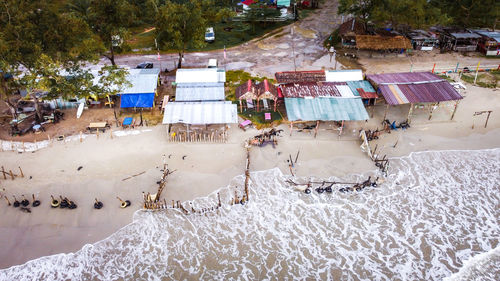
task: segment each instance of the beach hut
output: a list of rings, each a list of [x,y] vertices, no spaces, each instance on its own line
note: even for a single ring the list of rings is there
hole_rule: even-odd
[[[277,104],[278,98],[278,91],[276,86],[272,84],[266,79],[259,83],[256,83],[249,80],[245,83],[237,87],[235,93],[236,98],[239,100],[240,112],[243,112],[243,103],[246,103],[246,108],[250,109],[256,107],[256,111],[260,111],[260,105],[261,101],[264,109],[269,109],[269,100],[274,102],[274,111],[276,111]]]
[[[359,50],[382,51],[399,51],[413,48],[409,40],[403,36],[399,35],[395,36],[368,35],[356,35],[356,48]]]
[[[127,87],[120,94],[120,108],[154,108],[154,99],[156,94],[159,78],[160,69],[130,69],[128,74],[127,79],[131,84],[131,86]]]
[[[264,109],[269,109],[269,107],[268,100],[273,101],[274,105],[273,107],[273,111],[276,111],[277,104],[278,98],[278,94],[277,87],[269,82],[266,78],[263,81],[255,85],[258,97],[257,102],[257,110],[259,110],[260,104],[261,100],[262,101]]]
[[[282,92],[284,96],[287,115],[290,125],[290,136],[294,129],[294,124],[314,121],[316,124],[314,127],[316,136],[320,125],[320,121],[336,121],[341,122],[339,133],[341,135],[345,120],[346,121],[368,120],[369,117],[360,97],[353,92],[346,82],[300,82],[281,85]]]
[[[405,34],[410,40],[414,50],[431,51],[437,46],[439,41],[436,35],[432,34],[429,32],[422,30],[412,30]]]
[[[453,50],[451,51],[466,52],[471,52],[476,51],[478,45],[479,39],[482,37],[478,34],[470,32],[464,29],[460,29],[444,28],[440,34],[440,47],[442,51]]]
[[[165,105],[164,110],[163,124],[167,126],[170,141],[187,141],[191,142],[198,141],[223,142],[227,139],[227,124],[238,123],[237,110],[237,106],[228,101],[225,101],[224,83],[226,78],[224,69],[210,68],[198,68],[196,69],[178,69],[176,76],[176,93],[174,102],[169,102]]]
[[[475,33],[481,36],[481,37],[478,43],[478,50],[487,56],[500,56],[500,32],[496,31],[480,30],[471,30]]]
[[[376,91],[368,81],[364,80],[362,70],[358,69],[351,70],[329,70],[325,71],[326,82],[344,82],[351,90],[354,95],[361,98],[364,104],[368,106],[375,105],[378,98]]]
[[[238,123],[237,107],[229,101],[205,101],[201,102],[171,102],[166,105],[162,124],[166,125],[170,141],[178,141],[199,142],[203,141],[214,142],[225,142],[227,139],[227,125]],[[172,124],[181,124],[179,128],[172,129]]]
[[[245,103],[247,109],[250,109],[254,107],[254,103],[258,98],[257,94],[256,94],[253,82],[249,79],[246,83],[242,84],[236,88],[235,93],[235,95],[239,102],[240,108],[240,112],[243,112],[243,103]]]
[[[348,48],[356,48],[356,35],[365,35],[366,33],[365,25],[358,19],[353,18],[341,24],[338,29],[338,34],[341,39],[341,43],[343,47]]]
[[[414,106],[418,104],[427,104],[429,107],[429,120],[431,119],[433,110],[442,102],[449,101],[455,101],[455,104],[451,119],[453,119],[459,101],[463,98],[448,81],[430,72],[407,72],[403,73],[368,74],[367,79],[372,83],[379,93],[383,95],[387,105],[384,115],[384,121],[386,118],[387,112],[390,106],[396,106],[406,104],[410,104],[407,120],[409,123]]]

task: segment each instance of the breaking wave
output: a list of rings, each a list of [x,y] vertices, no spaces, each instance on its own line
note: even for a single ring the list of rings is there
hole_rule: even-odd
[[[261,279],[382,280],[441,280],[448,277],[452,280],[466,280],[468,275],[481,280],[500,280],[499,258],[500,216],[500,149],[471,151],[441,151],[413,153],[406,157],[392,159],[387,181],[376,188],[368,188],[358,193],[305,194],[286,184],[287,177],[277,169],[251,173],[250,201],[245,205],[224,206],[217,211],[202,215],[185,215],[175,209],[159,212],[137,211],[133,221],[106,239],[84,247],[75,253],[47,256],[0,271],[0,280],[49,280],[130,279],[139,280],[188,279],[235,279],[248,280]],[[229,186],[220,190],[222,202],[229,202],[237,186],[241,189],[244,177],[240,176],[233,179]],[[195,209],[213,206],[217,203],[217,194],[191,201]],[[364,180],[368,174],[351,175],[341,180]]]

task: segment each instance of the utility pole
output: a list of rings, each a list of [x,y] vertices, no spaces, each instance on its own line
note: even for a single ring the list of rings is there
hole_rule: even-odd
[[[291,28],[292,42],[292,49],[294,65],[294,69],[295,73],[297,71],[296,68],[296,61],[294,47],[294,31],[295,23],[294,23]]]

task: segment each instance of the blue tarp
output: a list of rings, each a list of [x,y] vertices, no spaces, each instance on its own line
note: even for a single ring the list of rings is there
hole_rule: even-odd
[[[122,94],[121,96],[121,100],[120,107],[123,108],[131,108],[135,107],[140,108],[149,108],[153,107],[155,93],[142,93],[140,94]]]

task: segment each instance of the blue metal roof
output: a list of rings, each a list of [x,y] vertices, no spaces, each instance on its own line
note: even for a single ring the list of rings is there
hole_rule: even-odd
[[[366,92],[376,92],[376,91],[370,83],[366,80],[361,80],[363,81],[348,81],[346,82],[354,94],[356,96],[360,96],[360,94],[357,89],[360,88],[361,88]]]
[[[343,98],[321,97],[315,98],[285,98],[285,103],[287,115],[289,121],[314,121],[321,120],[319,121],[366,120],[370,118],[360,98]]]

